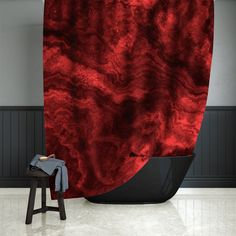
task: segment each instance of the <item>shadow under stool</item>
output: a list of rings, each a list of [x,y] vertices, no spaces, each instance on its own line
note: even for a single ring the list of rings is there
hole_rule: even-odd
[[[30,191],[28,200],[28,204],[26,217],[25,224],[31,224],[32,222],[33,215],[39,213],[45,213],[48,211],[55,211],[59,212],[60,218],[61,220],[65,220],[66,218],[65,208],[64,203],[63,192],[57,192],[57,195],[58,207],[48,206],[46,204],[46,191],[47,183],[49,179],[50,175],[47,174],[39,169],[31,169],[27,168],[27,174],[31,179]],[[40,181],[41,185],[41,208],[35,209],[34,208],[36,194],[36,190]],[[55,176],[56,172],[55,170],[51,176]]]

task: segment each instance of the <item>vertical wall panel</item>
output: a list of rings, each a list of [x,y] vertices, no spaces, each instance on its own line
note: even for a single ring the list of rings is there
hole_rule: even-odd
[[[0,176],[3,176],[3,113],[4,112],[0,111]]]
[[[26,114],[26,137],[27,151],[26,166],[30,163],[30,161],[35,154],[35,112],[29,111],[27,111]]]
[[[18,115],[19,121],[19,176],[24,176],[25,174],[25,168],[27,161],[27,143],[26,132],[27,128],[26,117],[26,111],[19,111],[19,117]]]
[[[10,129],[11,131],[10,138],[11,136],[10,144],[11,142],[11,147],[10,166],[10,175],[14,177],[15,176],[17,177],[19,174],[19,124],[18,126],[19,120],[19,112],[17,111],[11,111]]]
[[[232,165],[233,171],[233,175],[236,175],[236,112],[232,112],[232,133],[233,137],[231,141],[232,142],[231,146],[232,144],[232,157],[233,161]]]
[[[226,165],[226,173],[228,173],[230,175],[234,175],[235,171],[234,165],[235,157],[233,153],[234,153],[234,149],[235,139],[234,137],[235,133],[234,124],[236,121],[236,120],[233,119],[233,113],[232,111],[228,111],[226,114],[226,122],[228,125],[227,124],[226,137],[226,156],[227,160]]]
[[[34,119],[36,120],[34,121],[35,127],[35,134],[34,132],[35,139],[34,137],[35,143],[35,148],[34,152],[37,153],[42,153],[43,147],[43,116],[42,111],[37,111],[33,114],[35,114]]]
[[[217,124],[218,126],[217,117],[217,111],[213,111],[209,112],[210,116],[209,127],[209,137],[210,135],[209,141],[210,157],[209,155],[210,166],[211,164],[209,175],[213,175],[211,176],[217,175],[218,171],[218,152],[217,148],[218,150],[217,144],[218,146],[218,133]]]
[[[226,117],[226,113],[224,112],[220,112],[217,114],[218,120],[218,126],[217,128],[219,132],[218,135],[218,141],[217,145],[218,151],[218,165],[220,168],[218,169],[219,173],[218,174],[223,176],[224,175],[226,174],[226,161],[227,163],[226,154],[226,122],[224,122]]]
[[[46,145],[45,141],[46,143],[45,136],[44,122],[43,120],[43,124],[41,125],[43,125],[42,130],[43,139],[42,144],[42,153],[46,155],[47,154],[46,149]],[[44,116],[44,112],[42,110],[42,118]]]
[[[3,168],[3,175],[4,177],[11,176],[10,174],[11,162],[10,164],[11,152],[11,111],[5,111],[3,114],[3,154],[2,158]]]
[[[206,112],[204,118],[204,122],[202,123],[201,132],[202,137],[201,142],[201,158],[202,156],[201,168],[202,172],[201,173],[202,176],[206,176],[209,175],[211,167],[210,158],[210,148],[209,137],[210,131],[209,133],[210,121],[210,113],[208,112]],[[203,158],[207,156],[209,158]]]

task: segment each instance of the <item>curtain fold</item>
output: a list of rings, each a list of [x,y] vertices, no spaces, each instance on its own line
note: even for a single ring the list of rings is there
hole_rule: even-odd
[[[73,0],[46,0],[44,12],[44,43],[43,47],[44,77],[44,111],[47,154],[55,153],[57,158],[64,159],[68,168],[69,180],[69,189],[65,194],[64,198],[70,198],[95,195],[107,192],[125,183],[137,173],[148,161],[151,156],[183,156],[192,154],[201,125],[206,105],[209,83],[213,44],[214,0]],[[51,196],[55,200],[55,193],[51,186]]]

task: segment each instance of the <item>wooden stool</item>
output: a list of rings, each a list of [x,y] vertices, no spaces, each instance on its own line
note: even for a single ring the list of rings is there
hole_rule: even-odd
[[[48,211],[59,211],[61,221],[66,219],[65,207],[64,204],[63,193],[61,192],[57,192],[57,195],[58,207],[47,206],[46,203],[46,187],[48,179],[50,176],[44,172],[39,169],[27,169],[27,175],[32,178],[31,179],[31,183],[30,192],[28,200],[27,214],[26,217],[25,224],[31,224],[32,222],[33,214],[41,213],[45,213]],[[41,182],[41,208],[35,209],[34,208],[35,199],[36,191],[38,184],[38,182]],[[52,176],[56,174],[55,170]]]

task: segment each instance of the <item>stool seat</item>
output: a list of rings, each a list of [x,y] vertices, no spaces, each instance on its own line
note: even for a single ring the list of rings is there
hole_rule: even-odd
[[[54,170],[54,171],[52,175],[48,175],[47,173],[38,168],[30,168],[28,167],[26,171],[26,175],[30,177],[40,177],[38,178],[43,177],[48,177],[53,176],[55,175],[57,170]]]
[[[37,168],[30,168],[28,167],[26,171],[27,177],[28,175],[31,179],[30,193],[29,194],[27,212],[26,217],[25,224],[31,224],[32,222],[33,215],[39,213],[45,213],[48,211],[55,211],[59,212],[60,218],[61,220],[65,220],[66,218],[65,208],[64,203],[63,192],[57,192],[57,195],[58,207],[47,206],[46,203],[46,190],[47,182],[50,176],[54,176],[56,174],[57,170],[56,170],[51,174],[53,175],[49,175],[43,171]],[[36,194],[36,190],[39,182],[41,182],[41,208],[35,209],[34,208]]]

